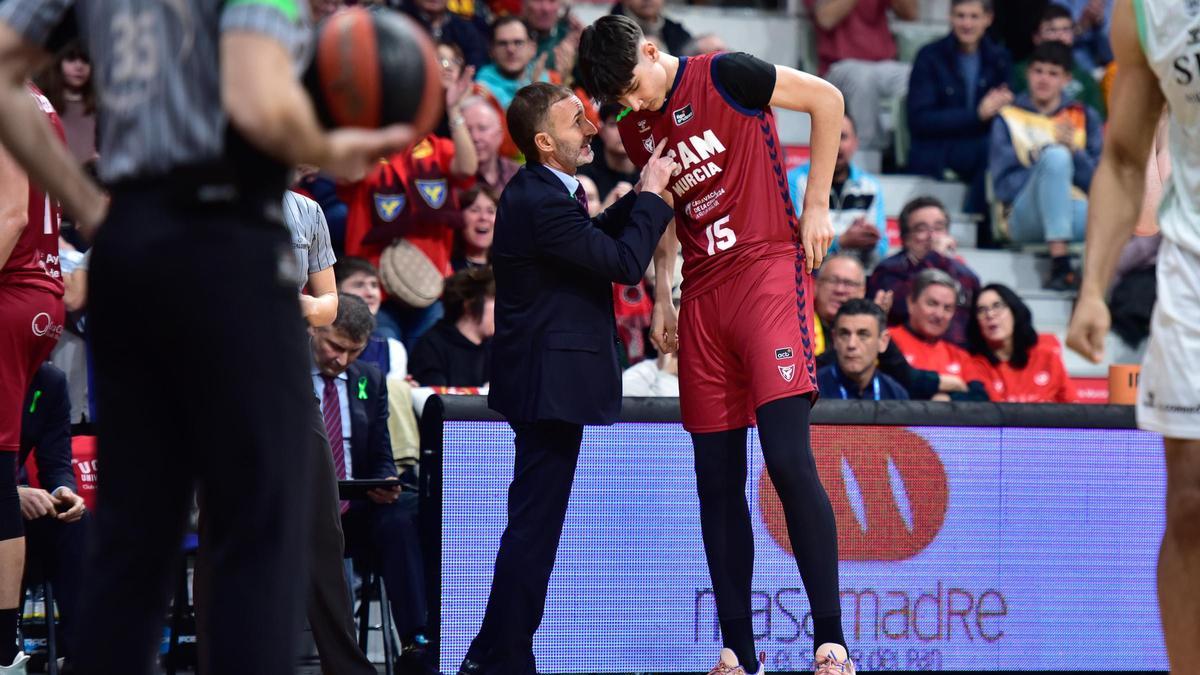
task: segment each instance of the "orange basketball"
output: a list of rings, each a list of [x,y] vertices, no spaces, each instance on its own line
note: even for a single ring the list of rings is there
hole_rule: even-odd
[[[315,58],[304,79],[322,123],[327,127],[350,127],[377,128],[397,123],[412,124],[420,136],[428,133],[437,125],[442,113],[444,95],[440,79],[440,68],[432,42],[422,27],[404,15],[385,8],[352,7],[333,14],[318,26]]]

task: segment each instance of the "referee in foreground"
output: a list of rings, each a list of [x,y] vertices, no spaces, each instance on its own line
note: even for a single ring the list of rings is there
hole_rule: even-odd
[[[206,604],[208,643],[200,646],[200,670],[205,673],[271,675],[293,672],[304,599],[310,465],[296,449],[308,442],[312,395],[299,302],[288,272],[296,265],[279,215],[289,165],[312,164],[349,179],[361,175],[373,159],[405,145],[412,133],[404,128],[323,132],[296,78],[311,35],[304,0],[89,0],[72,10],[72,0],[1,0],[0,5],[0,143],[86,228],[104,221],[95,238],[89,304],[98,406],[101,478],[96,533],[84,581],[77,671],[91,675],[152,673],[194,483],[202,493],[208,525],[200,552],[214,573]],[[100,176],[112,189],[108,218],[104,199],[58,143],[21,84],[52,52],[78,32],[93,61],[100,99]]]

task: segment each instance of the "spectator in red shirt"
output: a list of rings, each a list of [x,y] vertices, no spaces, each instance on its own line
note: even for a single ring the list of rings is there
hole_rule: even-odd
[[[909,317],[907,324],[895,327],[890,332],[892,339],[900,349],[909,363],[915,367],[961,377],[964,365],[970,358],[967,352],[944,339],[957,307],[957,302],[961,289],[959,284],[945,272],[935,269],[925,269],[915,276],[908,299]]]
[[[805,0],[805,5],[815,25],[819,63],[819,73],[844,92],[847,110],[851,113],[863,147],[878,150],[887,146],[887,140],[881,128],[880,115],[880,102],[906,93],[911,65],[897,61],[897,48],[888,23],[888,9],[892,10],[900,20],[914,20],[918,18],[919,0]]]
[[[983,381],[991,400],[1001,402],[1052,402],[1067,403],[1076,401],[1076,393],[1066,372],[1057,340],[1050,336],[1040,338],[1034,328],[1030,310],[1014,291],[1001,284],[989,284],[982,289],[973,306],[975,318],[970,322],[968,330],[968,347],[974,359],[966,369],[968,379]]]
[[[895,296],[888,316],[889,326],[904,325],[909,319],[908,301],[910,286],[915,276],[923,269],[939,269],[950,275],[961,286],[957,310],[945,338],[954,344],[965,345],[971,303],[980,285],[977,275],[953,256],[954,242],[949,233],[949,217],[943,204],[933,197],[918,197],[907,204],[898,217],[903,246],[900,252],[882,261],[870,276],[867,293],[874,294],[882,290],[891,290]]]

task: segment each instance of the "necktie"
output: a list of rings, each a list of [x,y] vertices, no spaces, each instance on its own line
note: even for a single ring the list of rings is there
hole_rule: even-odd
[[[582,184],[578,184],[574,195],[576,200],[586,213],[590,213],[588,206],[588,199],[586,193]]]
[[[344,440],[340,401],[334,378],[323,376],[324,384],[322,400],[322,410],[329,443],[332,452],[335,471],[338,480],[346,480],[346,470]],[[349,501],[340,501],[340,511],[344,514],[349,508]]]

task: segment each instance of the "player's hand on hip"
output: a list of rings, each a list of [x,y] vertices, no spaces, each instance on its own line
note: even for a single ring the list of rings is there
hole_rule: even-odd
[[[828,208],[805,206],[800,219],[801,239],[804,249],[806,261],[806,271],[810,273],[821,265],[833,240],[833,229]]]
[[[678,315],[672,302],[655,302],[653,311],[650,337],[652,343],[661,354],[674,353],[678,351]]]
[[[406,125],[394,125],[378,129],[341,128],[328,133],[329,149],[328,155],[321,167],[335,177],[348,181],[356,181],[362,179],[373,164],[382,158],[399,151],[412,143],[415,138],[413,127]]]
[[[641,179],[639,183],[642,190],[657,193],[663,193],[666,189],[672,175],[678,167],[677,163],[671,158],[662,156],[662,152],[666,144],[666,139],[662,139],[657,146],[641,172]]]
[[[1070,324],[1067,337],[1067,346],[1094,363],[1100,363],[1104,357],[1104,343],[1111,324],[1110,312],[1102,296],[1095,293],[1086,293],[1079,296]]]

